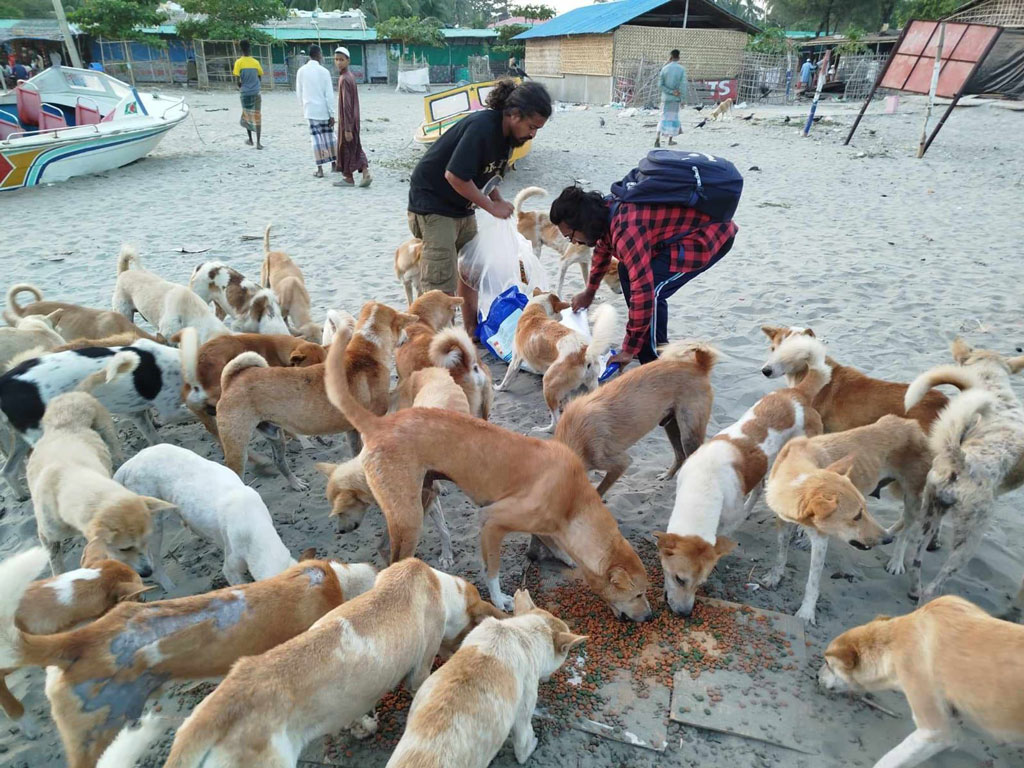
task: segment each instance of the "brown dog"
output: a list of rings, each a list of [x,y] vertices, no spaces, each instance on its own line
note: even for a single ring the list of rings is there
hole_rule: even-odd
[[[416,316],[417,321],[405,327],[406,341],[396,350],[396,369],[400,380],[406,379],[413,371],[434,365],[429,352],[431,339],[440,331],[453,325],[456,315],[456,310],[464,304],[463,297],[452,297],[439,290],[431,290],[421,295],[409,306],[408,314]]]
[[[327,395],[361,433],[366,445],[362,456],[368,483],[385,516],[390,539],[392,562],[414,555],[423,523],[422,488],[427,471],[435,471],[452,481],[478,503],[489,503],[482,514],[481,548],[491,600],[498,608],[511,610],[513,600],[502,592],[499,579],[501,542],[508,533],[516,531],[540,534],[578,563],[589,584],[617,613],[638,621],[650,619],[651,611],[646,594],[648,579],[643,564],[618,529],[616,522],[589,482],[584,467],[572,451],[560,443],[529,438],[466,415],[432,408],[411,408],[383,417],[365,408],[351,388],[352,372],[344,346],[350,331],[345,331],[332,343],[326,366]]]
[[[310,311],[311,301],[301,270],[288,255],[280,251],[272,251],[270,247],[270,235],[271,225],[267,224],[264,234],[264,260],[261,266],[260,283],[263,287],[271,288],[277,297],[284,319],[295,334],[311,341],[316,341],[321,338],[322,328],[312,321]]]
[[[718,354],[709,346],[694,342],[677,342],[661,350],[659,358],[649,364],[635,368],[595,391],[569,402],[553,436],[574,450],[580,456],[587,470],[598,469],[606,473],[597,489],[602,497],[631,464],[627,449],[660,424],[664,427],[675,454],[674,464],[657,478],[664,481],[675,475],[687,457],[703,443],[713,401],[713,392],[709,379]]]
[[[99,339],[120,334],[130,334],[132,340],[144,338],[161,343],[167,343],[162,336],[144,331],[118,312],[99,310],[70,303],[53,301],[44,301],[40,290],[30,284],[17,284],[10,288],[7,295],[8,308],[4,313],[4,319],[13,326],[18,318],[33,315],[50,315],[57,310],[62,310],[55,323],[55,330],[65,339],[69,341],[77,339]],[[36,300],[32,303],[23,306],[18,304],[17,295],[22,292],[31,293]]]

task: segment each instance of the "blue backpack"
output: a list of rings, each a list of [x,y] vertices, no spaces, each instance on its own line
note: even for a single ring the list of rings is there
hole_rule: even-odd
[[[706,153],[660,149],[652,151],[620,181],[611,186],[612,214],[620,203],[680,205],[697,209],[719,222],[731,221],[739,202],[743,186],[743,178],[732,162]]]

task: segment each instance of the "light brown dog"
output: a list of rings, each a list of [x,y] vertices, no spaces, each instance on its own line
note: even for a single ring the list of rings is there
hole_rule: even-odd
[[[903,402],[908,385],[871,378],[851,367],[841,365],[830,357],[825,359],[831,370],[831,378],[814,399],[813,406],[820,414],[826,432],[838,432],[874,423],[883,416],[889,414],[916,419],[926,433],[939,413],[949,400],[937,390],[930,391],[919,404],[905,412]],[[762,326],[761,330],[769,338],[773,352],[787,336],[800,334],[815,337],[812,329],[771,326]],[[788,386],[794,386],[807,373],[805,368],[787,377]]]
[[[733,99],[730,97],[717,104],[709,114],[709,119],[714,120],[722,119],[732,111],[733,107]]]
[[[549,193],[544,189],[536,186],[526,188],[517,193],[513,201],[514,213],[516,217],[518,231],[531,245],[535,254],[539,259],[543,245],[547,246],[563,256],[571,245],[570,241],[561,234],[557,226],[551,223],[548,214],[542,211],[524,211],[522,207],[524,202],[532,197],[545,196]]]
[[[270,440],[276,465],[294,490],[308,490],[308,484],[293,474],[286,459],[283,430],[295,435],[327,435],[353,431],[353,426],[344,414],[332,406],[325,393],[323,364],[299,368],[270,368],[261,356],[253,352],[245,352],[224,365],[221,376],[221,396],[217,406],[217,426],[227,466],[243,477],[250,439],[257,428]],[[344,351],[350,378],[349,384],[359,400],[374,413],[385,414],[389,407],[390,370],[396,342],[403,328],[416,320],[414,316],[399,312],[383,304],[371,301],[364,305],[357,320],[354,336],[350,327],[345,329],[352,339]],[[353,453],[357,455],[361,447],[357,435],[349,435]]]
[[[78,629],[54,635],[34,635],[16,629],[14,615],[27,586],[46,561],[46,553],[38,547],[5,560],[0,569],[0,668],[49,667],[46,691],[52,714],[64,744],[69,768],[91,768],[125,723],[140,716],[146,701],[168,681],[224,676],[240,657],[258,655],[302,633],[327,612],[371,588],[376,570],[369,564],[346,565],[328,561],[302,561],[277,576],[200,595],[149,603],[123,602],[97,620]]]
[[[792,524],[803,527],[812,542],[811,565],[803,602],[797,616],[814,625],[821,574],[830,537],[845,541],[857,549],[866,550],[893,540],[888,530],[879,524],[868,511],[865,498],[883,480],[893,480],[903,496],[904,508],[900,538],[887,569],[892,573],[902,573],[908,538],[919,532],[921,520],[921,498],[933,456],[927,438],[916,420],[887,415],[874,424],[837,433],[793,438],[782,449],[771,471],[766,496],[768,505],[780,520],[778,561],[765,580],[766,586],[775,587],[784,574]]]
[[[32,582],[25,591],[14,618],[16,629],[33,634],[52,634],[65,631],[81,623],[101,616],[122,601],[137,599],[141,594],[154,588],[144,586],[138,574],[126,565],[114,560],[102,560],[87,568],[82,568],[64,573],[59,576]],[[17,723],[26,738],[35,739],[39,734],[38,724],[8,688],[5,679],[12,670],[0,670],[0,705],[11,720]]]
[[[414,555],[423,523],[422,488],[426,472],[433,471],[451,480],[478,503],[489,503],[482,513],[481,547],[491,599],[498,608],[511,609],[512,599],[501,591],[499,576],[501,541],[512,531],[541,534],[577,562],[589,584],[617,613],[638,621],[650,619],[651,611],[646,594],[648,583],[645,568],[589,482],[584,467],[572,451],[560,443],[529,438],[463,414],[428,408],[412,408],[382,417],[365,408],[351,389],[351,374],[344,345],[349,334],[347,330],[332,343],[326,366],[327,395],[361,433],[365,442],[363,461],[369,485],[385,516],[390,539],[392,562]]]
[[[0,327],[0,372],[6,371],[25,359],[40,356],[61,346],[65,341],[54,329],[54,324],[60,317],[62,310],[56,310],[48,315],[32,315],[15,319],[14,327]]]
[[[120,313],[112,311],[95,309],[65,302],[45,301],[39,289],[30,284],[23,283],[12,286],[7,293],[7,308],[4,312],[4,319],[11,325],[16,325],[17,318],[33,315],[50,315],[59,309],[61,312],[55,323],[55,329],[65,340],[88,339],[102,339],[106,337],[121,334],[131,334],[132,339],[144,338],[161,343],[166,343],[164,337],[158,334],[150,334],[137,326]],[[17,295],[23,292],[31,293],[36,300],[24,306],[18,304]]]
[[[911,768],[956,745],[960,717],[998,741],[1024,743],[1024,665],[1021,660],[1021,650],[1024,646],[1024,626],[989,617],[985,611],[960,597],[944,596],[902,617],[881,617],[839,635],[829,644],[817,679],[824,689],[836,691],[866,691],[899,690],[906,696],[917,729],[875,763],[875,768]]]
[[[406,339],[396,350],[396,370],[400,380],[407,378],[415,370],[435,365],[430,355],[430,342],[436,334],[454,324],[457,311],[464,304],[463,297],[452,297],[439,290],[431,290],[419,296],[409,307],[408,314],[416,316],[416,321],[404,327]]]
[[[312,321],[310,297],[301,270],[289,256],[281,251],[272,251],[270,247],[270,238],[271,224],[267,224],[264,234],[264,259],[261,266],[260,285],[272,289],[277,297],[284,319],[295,335],[303,336],[306,340],[316,342],[322,338],[322,328]]]
[[[632,463],[626,450],[659,424],[663,426],[674,451],[675,461],[658,479],[663,480],[673,477],[685,461],[704,441],[713,401],[710,373],[719,355],[715,349],[698,342],[676,342],[662,349],[657,360],[635,368],[589,394],[575,399],[568,404],[557,426],[554,437],[574,450],[580,456],[587,470],[597,469],[606,473],[596,490],[603,496]]]
[[[423,243],[421,239],[413,237],[402,243],[395,251],[394,267],[396,276],[403,285],[410,308],[414,304],[414,299],[422,295],[422,286],[420,272],[420,263]]]

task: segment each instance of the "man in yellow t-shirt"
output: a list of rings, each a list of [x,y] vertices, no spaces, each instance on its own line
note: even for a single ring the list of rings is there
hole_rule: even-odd
[[[253,132],[256,134],[256,149],[263,149],[261,142],[261,78],[264,74],[260,62],[250,55],[251,51],[249,41],[243,40],[239,46],[243,55],[234,62],[233,74],[237,79],[237,85],[240,90],[242,113],[240,121],[241,126],[246,129],[248,136],[247,145],[253,145]]]

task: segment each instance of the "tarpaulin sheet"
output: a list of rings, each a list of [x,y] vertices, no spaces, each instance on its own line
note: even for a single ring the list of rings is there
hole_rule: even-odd
[[[965,94],[1001,94],[1024,100],[1024,29],[1004,29],[992,49],[966,87]]]

